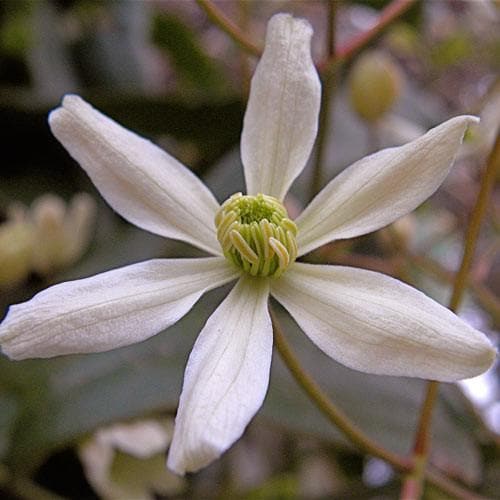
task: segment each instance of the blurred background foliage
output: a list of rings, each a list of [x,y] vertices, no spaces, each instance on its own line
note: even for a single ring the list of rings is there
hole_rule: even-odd
[[[46,116],[66,93],[79,93],[99,109],[136,132],[150,137],[204,178],[220,200],[244,187],[238,145],[249,82],[256,59],[242,50],[191,0],[3,0],[0,4],[0,122],[1,126],[0,213],[0,318],[10,304],[27,299],[49,284],[98,272],[152,257],[198,255],[197,251],[178,242],[167,241],[132,227],[107,207],[87,177],[50,134]],[[437,194],[410,216],[374,234],[324,247],[310,259],[354,265],[382,271],[411,283],[446,304],[453,274],[461,257],[463,232],[475,199],[485,159],[498,130],[500,104],[498,76],[500,54],[498,1],[433,0],[420,2],[339,71],[329,111],[333,120],[326,136],[322,167],[325,181],[353,161],[377,149],[406,142],[446,118],[459,113],[481,114],[483,124],[471,130],[452,174]],[[186,359],[195,337],[222,294],[215,290],[202,299],[184,319],[167,331],[142,344],[103,354],[17,362],[0,357],[0,496],[7,498],[95,498],[107,495],[82,457],[82,447],[101,428],[117,422],[170,419],[175,413]],[[380,460],[364,456],[335,431],[299,389],[277,355],[273,357],[271,387],[264,406],[243,437],[222,459],[198,474],[181,481],[161,476],[155,457],[146,463],[116,446],[117,454],[101,472],[107,482],[142,477],[134,496],[173,498],[396,498],[400,485],[398,475]],[[498,366],[485,375],[461,386],[443,385],[434,421],[432,461],[450,476],[488,497],[498,497],[500,470],[500,387]],[[327,358],[308,342],[293,322],[282,313],[285,329],[303,362],[337,404],[371,436],[396,452],[409,453],[424,386],[424,381],[363,375],[349,370]],[[460,314],[497,341],[500,322],[500,203],[497,189],[480,240],[467,300]],[[257,45],[262,45],[267,19],[276,12],[286,11],[308,19],[314,27],[313,56],[319,63],[325,56],[327,1],[226,1],[214,2]],[[389,3],[381,0],[350,1],[336,2],[336,40],[341,45],[373,25],[379,10]],[[311,167],[296,182],[288,201],[292,214],[310,198]],[[426,499],[446,498],[439,491],[427,487]]]

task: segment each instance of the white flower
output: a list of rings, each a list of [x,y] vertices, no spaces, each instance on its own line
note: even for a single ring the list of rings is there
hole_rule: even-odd
[[[91,238],[91,231],[94,221],[96,209],[96,203],[90,196],[84,193],[76,194],[69,203],[65,203],[59,196],[48,193],[36,199],[29,208],[17,203],[12,206],[12,211],[17,219],[22,222],[29,228],[32,238],[32,246],[31,267],[37,273],[43,276],[47,276],[76,262],[82,255],[88,246]]]
[[[453,381],[477,375],[491,366],[496,354],[487,337],[420,292],[392,278],[374,272],[338,266],[305,264],[293,260],[332,240],[355,237],[378,229],[414,209],[435,191],[447,175],[466,129],[476,118],[464,116],[451,119],[406,146],[384,150],[356,162],[326,186],[294,222],[289,221],[280,202],[307,161],[316,135],[321,86],[310,55],[311,26],[305,21],[280,13],[269,21],[265,50],[254,75],[241,140],[241,151],[249,197],[233,196],[221,208],[215,198],[195,175],[168,154],[98,112],[77,96],[68,96],[50,116],[51,130],[88,174],[110,205],[131,223],[154,233],[190,243],[214,255],[206,258],[152,260],[103,273],[90,278],[58,284],[36,295],[30,302],[12,306],[0,329],[0,343],[4,353],[14,359],[103,351],[145,340],[171,325],[187,313],[204,292],[237,279],[236,285],[207,321],[194,346],[187,365],[168,462],[170,468],[179,473],[199,470],[226,451],[239,437],[264,400],[268,384],[272,350],[272,328],[268,310],[268,297],[270,293],[286,308],[313,342],[332,358],[352,368],[370,373]],[[213,222],[217,213],[218,236]],[[259,221],[264,215],[275,222]]]
[[[76,262],[82,255],[88,246],[96,208],[96,202],[87,194],[79,193],[67,204],[58,196],[47,193],[34,200],[29,208],[18,202],[13,202],[7,208],[7,222],[0,225],[0,288],[7,288],[26,279],[32,270],[42,276],[47,276]]]
[[[13,286],[21,282],[27,278],[31,269],[31,264],[34,242],[34,237],[31,226],[21,219],[16,217],[9,217],[6,222],[0,224],[0,290]]]
[[[110,426],[98,429],[93,436],[80,445],[78,452],[88,481],[103,500],[154,500],[156,493],[164,495],[176,495],[181,493],[185,486],[183,479],[165,470],[164,463],[164,454],[170,442],[173,425],[173,421],[160,422],[155,420],[144,420],[130,423],[117,423]]]

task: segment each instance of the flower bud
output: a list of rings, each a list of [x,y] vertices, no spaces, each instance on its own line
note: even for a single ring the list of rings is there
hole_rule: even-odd
[[[52,194],[47,194],[37,199],[32,205],[31,212],[37,245],[36,251],[33,256],[33,269],[41,275],[48,275],[57,270],[69,266],[79,258],[87,247],[89,241],[91,228],[95,214],[95,203],[90,196],[83,194],[76,195],[67,206],[62,199]]]
[[[351,69],[349,77],[349,89],[351,105],[361,118],[369,122],[373,122],[385,114],[399,97],[403,80],[402,73],[394,61],[387,55],[379,51],[368,51],[358,58]]]
[[[99,495],[106,500],[111,499],[128,498],[155,499],[155,493],[165,496],[177,495],[183,492],[186,484],[183,478],[178,477],[166,470],[164,454],[171,440],[173,422],[169,420],[165,422],[153,420],[144,420],[130,423],[117,423],[105,428],[98,429],[94,435],[80,446],[78,451],[88,481]]]
[[[29,275],[31,267],[31,260],[33,252],[34,242],[32,227],[29,223],[23,220],[11,220],[0,225],[0,288],[6,288],[16,284],[24,280]]]
[[[55,268],[60,267],[63,260],[65,241],[65,237],[63,225],[66,208],[63,201],[57,196],[50,194],[46,194],[35,200],[31,207],[31,214],[35,230],[35,236],[37,241],[36,250],[33,256],[33,266],[35,271],[43,275],[49,274]]]

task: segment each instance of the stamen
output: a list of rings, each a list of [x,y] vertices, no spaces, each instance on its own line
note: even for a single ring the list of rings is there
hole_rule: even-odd
[[[268,244],[270,238],[272,237],[273,233],[271,226],[267,219],[263,219],[260,223],[260,227],[263,235],[264,243],[265,241],[264,248],[264,257],[266,260],[271,258],[272,257],[269,245]]]
[[[226,233],[228,229],[234,221],[236,221],[238,217],[236,212],[231,211],[225,214],[219,218],[219,223],[217,231],[217,237],[220,241],[225,239]]]
[[[251,248],[247,243],[241,234],[235,230],[233,230],[229,233],[229,237],[234,247],[238,250],[242,257],[246,259],[249,263],[258,263],[259,259],[258,256]]]
[[[269,243],[277,255],[279,259],[279,266],[280,270],[285,270],[288,266],[290,261],[290,257],[288,252],[285,246],[278,240],[274,238],[270,238]]]
[[[285,207],[275,198],[267,195],[259,194],[255,196],[248,196],[236,193],[223,203],[215,217],[218,238],[225,256],[233,263],[244,271],[254,276],[264,276],[276,277],[282,274],[297,257],[297,247],[295,237],[297,233],[297,228],[294,222],[289,219]]]

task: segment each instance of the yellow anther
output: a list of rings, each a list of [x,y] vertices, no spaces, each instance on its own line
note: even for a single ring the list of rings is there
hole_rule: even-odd
[[[268,242],[270,238],[271,238],[273,234],[273,229],[272,231],[271,225],[267,219],[265,219],[260,221],[260,228],[262,232],[263,238],[265,242]],[[264,257],[266,260],[271,258],[272,256],[272,252],[268,244],[264,244]]]
[[[290,262],[290,256],[288,251],[286,247],[278,240],[274,238],[269,238],[269,244],[273,249],[278,257],[279,261],[279,268],[281,272],[287,268]]]
[[[217,237],[219,241],[224,240],[229,228],[232,224],[234,222],[237,220],[237,215],[235,211],[227,213],[227,215],[219,222],[221,222],[217,227]]]
[[[240,233],[236,230],[232,230],[229,234],[229,238],[234,247],[238,250],[240,254],[244,259],[253,264],[258,263],[259,259],[258,255],[254,252]]]
[[[287,241],[287,247],[289,251],[290,255],[290,260],[293,262],[297,258],[298,250],[296,241],[295,236],[291,231],[287,231],[286,235]]]

